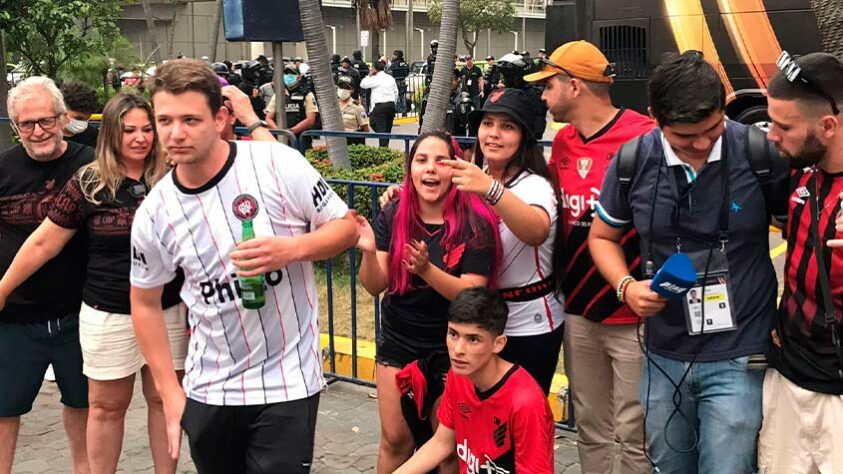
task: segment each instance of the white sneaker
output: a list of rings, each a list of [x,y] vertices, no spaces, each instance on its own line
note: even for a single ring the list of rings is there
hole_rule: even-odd
[[[44,378],[44,380],[52,382],[55,382],[56,379],[54,371],[52,365],[49,365],[46,371]]]

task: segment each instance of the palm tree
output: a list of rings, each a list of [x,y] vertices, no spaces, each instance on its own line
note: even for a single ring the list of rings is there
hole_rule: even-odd
[[[352,6],[357,9],[363,28],[372,32],[372,40],[371,55],[373,64],[380,56],[380,32],[389,29],[392,25],[392,19],[391,8],[388,0],[352,0]]]
[[[215,2],[213,19],[211,26],[211,30],[210,47],[211,45],[210,58],[210,62],[216,62],[219,36],[219,31],[221,22],[223,3],[222,5],[222,0],[216,0]]]
[[[309,64],[311,69],[321,116],[324,128],[330,131],[344,131],[344,127],[335,86],[330,68],[329,53],[319,0],[298,0],[299,4],[302,29],[305,40]],[[340,137],[326,137],[329,157],[334,167],[345,169],[351,168],[346,139]]]
[[[439,44],[433,77],[431,85],[421,131],[422,133],[433,130],[445,128],[446,117],[451,91],[451,78],[454,67],[454,56],[456,47],[459,13],[459,0],[442,0],[442,9]]]
[[[843,24],[843,8],[839,0],[811,0],[811,6],[814,11],[822,41],[824,51],[835,55],[839,57],[843,56],[843,30],[840,29]]]
[[[150,54],[150,58],[156,65],[161,63],[160,45],[158,41],[157,32],[150,3],[150,0],[142,0],[144,15],[146,20],[147,32],[147,40],[150,45],[150,50],[153,52]]]

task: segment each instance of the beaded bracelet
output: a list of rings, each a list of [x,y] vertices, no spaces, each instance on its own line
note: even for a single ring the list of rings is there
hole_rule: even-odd
[[[636,279],[630,275],[626,275],[628,276],[623,277],[619,283],[617,287],[616,294],[617,298],[621,303],[625,303],[625,293],[627,286]]]

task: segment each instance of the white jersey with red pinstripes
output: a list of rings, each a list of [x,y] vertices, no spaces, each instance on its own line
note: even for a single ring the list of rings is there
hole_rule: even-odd
[[[320,391],[324,386],[319,345],[318,310],[314,271],[311,262],[293,262],[280,270],[266,274],[266,304],[259,310],[244,309],[236,269],[228,257],[242,237],[242,223],[234,214],[233,202],[244,195],[251,196],[258,205],[253,223],[256,236],[290,237],[304,234],[346,214],[348,210],[345,204],[297,151],[280,144],[268,142],[230,142],[231,152],[223,169],[205,185],[197,189],[188,189],[178,183],[174,173],[168,174],[152,189],[136,213],[132,230],[132,285],[143,288],[158,287],[169,281],[179,267],[184,270],[185,282],[180,294],[189,309],[189,323],[192,331],[183,384],[188,398],[211,405],[258,405],[306,398]]]
[[[524,171],[506,183],[507,189],[527,204],[539,207],[547,212],[551,221],[550,232],[545,241],[538,247],[532,247],[518,239],[502,220],[499,225],[503,251],[503,260],[498,281],[499,288],[513,288],[522,287],[541,281],[553,274],[553,247],[557,226],[557,201],[551,183],[541,176]],[[563,323],[563,311],[562,302],[551,293],[547,295],[533,300],[521,302],[508,302],[509,315],[505,333],[511,336],[526,336],[548,333]]]

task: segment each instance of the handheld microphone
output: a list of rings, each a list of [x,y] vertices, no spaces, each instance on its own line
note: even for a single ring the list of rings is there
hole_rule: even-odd
[[[670,299],[678,299],[683,297],[697,282],[696,271],[689,257],[684,253],[680,252],[669,257],[658,271],[652,280],[649,288],[663,297]]]

